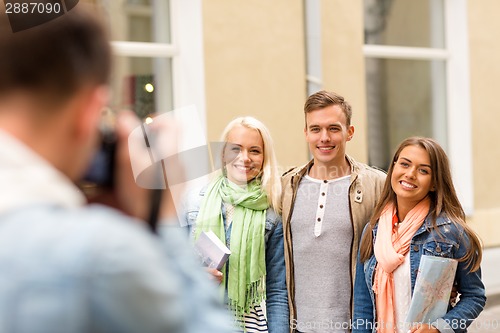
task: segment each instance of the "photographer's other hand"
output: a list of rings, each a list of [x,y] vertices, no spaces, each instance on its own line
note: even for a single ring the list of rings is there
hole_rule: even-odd
[[[130,136],[131,132],[139,128],[142,124],[132,111],[123,111],[118,114],[117,125],[117,141],[115,184],[115,192],[120,208],[128,214],[145,220],[149,217],[151,205],[151,190],[144,184],[138,184],[138,178],[135,178],[132,164],[138,161],[140,165],[146,161],[151,162],[151,154],[156,154],[157,158],[168,156],[169,165],[167,166],[163,163],[157,163],[156,168],[167,168],[171,174],[176,173],[175,177],[179,178],[182,173],[181,164],[176,160],[177,146],[177,130],[174,122],[161,117],[156,118],[149,126],[149,130],[154,134],[154,138],[149,138],[150,149],[146,149],[143,136]],[[151,188],[166,188],[163,192],[158,218],[163,221],[177,221],[177,213],[175,207],[174,195],[166,182],[166,170],[160,170],[160,179],[154,179],[155,175],[145,173],[146,183]],[[176,186],[177,196],[182,194],[181,188]],[[132,149],[128,145],[133,145]],[[151,177],[148,182],[147,177]]]
[[[141,125],[140,121],[134,113],[130,111],[121,111],[117,117],[116,128],[117,142],[115,166],[115,183],[114,194],[116,198],[118,208],[126,213],[130,215],[144,220],[148,217],[149,209],[149,190],[139,187],[134,178],[128,144],[128,137],[132,131]],[[141,156],[133,156],[133,158],[141,158]],[[146,150],[144,154],[148,153]]]

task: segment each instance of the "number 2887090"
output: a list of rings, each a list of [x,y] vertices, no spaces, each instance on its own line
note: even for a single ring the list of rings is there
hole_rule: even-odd
[[[42,2],[33,2],[13,3],[7,2],[5,5],[5,10],[6,14],[44,14],[59,13],[63,11],[61,4],[57,2],[53,3],[47,2],[46,3]]]

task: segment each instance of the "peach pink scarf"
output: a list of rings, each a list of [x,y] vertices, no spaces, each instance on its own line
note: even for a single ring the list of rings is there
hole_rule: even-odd
[[[394,309],[394,289],[393,272],[397,267],[403,263],[405,254],[409,251],[411,240],[416,231],[421,227],[429,211],[430,205],[430,201],[427,196],[417,204],[406,216],[404,220],[399,226],[397,233],[393,233],[393,221],[396,217],[396,207],[391,203],[385,207],[380,217],[378,224],[378,229],[374,247],[374,253],[378,263],[376,267],[373,289],[375,291],[378,333],[395,332],[396,328]]]

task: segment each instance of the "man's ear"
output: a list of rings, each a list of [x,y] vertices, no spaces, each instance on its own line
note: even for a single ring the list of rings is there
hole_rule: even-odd
[[[350,125],[347,129],[347,140],[345,141],[350,141],[352,138],[354,134],[355,130],[354,126],[352,125]]]

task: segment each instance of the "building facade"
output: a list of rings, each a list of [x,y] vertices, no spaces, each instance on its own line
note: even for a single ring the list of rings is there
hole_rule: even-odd
[[[500,114],[497,110],[495,78],[500,76],[500,44],[496,41],[500,28],[500,22],[495,15],[500,9],[498,0],[272,0],[95,0],[108,14],[116,58],[115,64],[113,108],[130,107],[143,117],[156,111],[163,112],[191,104],[196,105],[208,141],[217,141],[225,125],[236,116],[251,115],[263,121],[271,129],[279,162],[283,170],[305,162],[310,158],[304,136],[303,104],[309,94],[320,89],[333,90],[346,97],[353,107],[354,139],[348,143],[348,153],[360,161],[386,168],[397,144],[408,135],[432,136],[444,146],[451,160],[455,183],[470,222],[479,233],[486,247],[500,246],[500,223],[500,177],[495,176],[496,162],[500,163],[500,131],[496,129]]]

